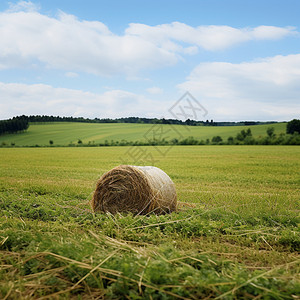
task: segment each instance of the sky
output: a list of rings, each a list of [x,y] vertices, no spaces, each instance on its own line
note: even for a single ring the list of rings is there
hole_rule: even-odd
[[[70,0],[10,1],[0,0],[0,120],[20,115],[52,115],[94,118],[144,117],[171,118],[223,121],[287,121],[300,117],[300,0],[154,0],[150,1],[132,0]],[[187,113],[192,104],[196,108],[191,115]]]

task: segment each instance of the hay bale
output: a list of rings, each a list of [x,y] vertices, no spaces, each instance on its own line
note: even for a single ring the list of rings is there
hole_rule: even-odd
[[[98,211],[109,212],[113,214],[120,212],[130,212],[134,214],[142,214],[144,215],[152,212],[159,214],[169,213],[176,210],[177,204],[177,197],[174,183],[167,174],[160,169],[155,167],[120,165],[107,172],[98,180],[91,204],[94,212]]]

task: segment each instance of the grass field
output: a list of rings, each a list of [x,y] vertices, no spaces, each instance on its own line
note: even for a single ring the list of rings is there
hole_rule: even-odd
[[[156,166],[168,173],[175,183],[179,201],[197,204],[195,208],[186,208],[178,213],[162,216],[103,215],[90,213],[89,202],[97,180],[102,173],[120,164],[120,158],[126,155],[128,147],[66,148],[0,148],[0,299],[7,299],[103,299],[261,299],[300,299],[300,229],[299,222],[300,194],[300,148],[291,146],[175,146],[164,156],[157,156],[157,149],[153,147],[143,147],[157,158]],[[95,124],[77,124],[90,126]]]
[[[198,126],[168,125],[156,125],[156,127],[152,124],[136,124],[114,123],[110,124],[76,123],[52,123],[38,124],[32,123],[27,132],[15,134],[9,134],[0,136],[0,144],[5,143],[9,145],[13,143],[18,146],[28,146],[41,145],[39,146],[49,145],[49,140],[53,141],[54,145],[67,145],[71,143],[76,144],[79,138],[84,144],[104,142],[106,140],[120,141],[123,139],[129,141],[145,141],[145,133],[148,139],[152,139],[155,130],[157,134],[156,138],[164,138],[168,139],[192,136],[198,139],[210,139],[214,136],[219,135],[225,140],[230,136],[234,136],[243,129],[251,128],[254,137],[265,136],[267,127],[275,127],[275,134],[286,133],[286,123],[279,123],[267,125],[243,126],[228,126],[224,127]]]

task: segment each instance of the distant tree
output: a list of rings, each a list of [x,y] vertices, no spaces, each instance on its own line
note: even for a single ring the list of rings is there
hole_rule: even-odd
[[[243,133],[244,130],[241,131],[241,132],[237,134],[236,138],[237,140],[242,141],[244,140],[245,136]]]
[[[252,145],[256,143],[254,138],[253,137],[248,135],[244,140],[244,144],[247,145]]]
[[[294,134],[292,133],[296,132],[300,133],[300,120],[298,119],[294,119],[290,121],[287,124],[286,132],[289,134]]]
[[[170,143],[175,145],[179,143],[177,142],[179,142],[177,138],[174,138],[170,141],[172,142]]]
[[[53,140],[49,140],[49,144],[52,145],[53,145],[54,141],[53,143]]]
[[[268,127],[266,132],[267,132],[268,137],[270,137],[270,138],[274,136],[274,134],[275,128],[273,127]]]
[[[228,136],[227,142],[228,140],[228,144],[232,145],[234,143],[234,139],[231,135],[229,138]]]
[[[5,120],[0,121],[0,136],[1,134],[10,133],[14,133],[23,131],[28,129],[29,125],[28,121],[22,116],[20,117],[15,117],[11,119]]]
[[[248,136],[252,136],[252,133],[250,128],[248,128],[246,132],[247,137]]]
[[[252,136],[252,133],[250,128],[249,128],[245,131],[246,130],[241,130],[241,132],[237,134],[236,139],[240,141],[244,141],[247,136]]]
[[[79,138],[77,142],[80,146],[82,144],[82,140],[80,139]]]
[[[212,142],[214,143],[218,143],[222,142],[222,138],[219,136],[215,136],[212,138]]]
[[[182,145],[194,145],[198,144],[198,140],[193,137],[194,136],[188,136],[190,137],[184,139],[179,143]]]

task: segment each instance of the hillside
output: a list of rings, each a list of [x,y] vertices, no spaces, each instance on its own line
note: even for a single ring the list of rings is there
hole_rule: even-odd
[[[79,138],[84,144],[105,142],[105,140],[112,141],[110,140],[119,141],[123,140],[132,141],[143,141],[154,138],[170,140],[174,138],[185,138],[189,136],[205,140],[214,136],[219,135],[225,140],[230,136],[234,136],[243,129],[251,128],[252,133],[254,137],[265,136],[267,127],[274,127],[276,134],[284,133],[286,129],[286,123],[278,123],[270,125],[236,126],[210,126],[197,126],[140,124],[118,123],[105,124],[91,123],[54,122],[52,123],[31,123],[28,130],[26,132],[14,134],[7,134],[0,137],[0,144],[4,143],[9,145],[13,143],[17,146],[31,146],[38,145],[42,146],[49,145],[49,140],[53,141],[54,145],[68,145],[71,143],[76,144]]]

